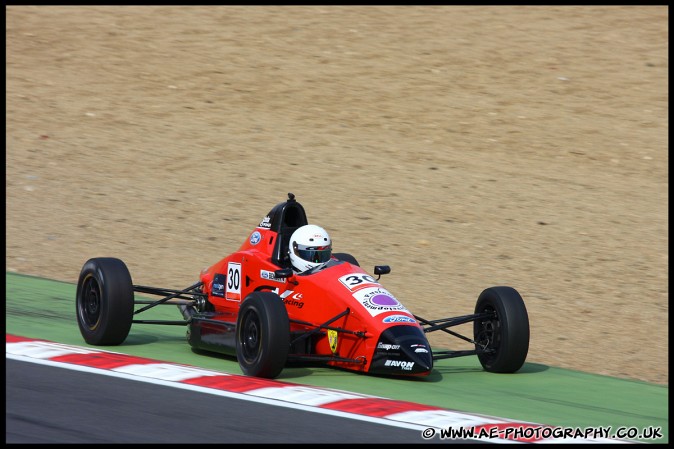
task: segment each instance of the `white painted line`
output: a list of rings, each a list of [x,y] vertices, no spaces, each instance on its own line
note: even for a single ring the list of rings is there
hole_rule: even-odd
[[[361,399],[365,397],[361,395],[353,393],[331,391],[296,385],[298,386],[274,387],[268,387],[247,391],[246,394],[259,397],[280,400],[287,402],[309,405],[315,407],[347,399]]]
[[[179,382],[191,379],[207,376],[217,376],[230,375],[225,373],[193,367],[186,366],[167,363],[150,363],[148,364],[132,364],[120,367],[114,368],[112,370],[120,373],[124,373],[136,376],[145,377],[170,381]]]
[[[42,341],[24,341],[20,342],[6,343],[6,352],[9,353],[23,355],[34,358],[44,359],[48,359],[65,355],[74,354],[86,354],[100,352],[96,350],[90,350],[86,348],[69,346],[57,343]]]
[[[455,427],[471,427],[499,423],[507,423],[508,421],[457,412],[448,410],[440,410],[431,410],[409,411],[388,415],[387,418],[389,419],[411,423],[423,423],[427,427],[446,428],[450,426]]]

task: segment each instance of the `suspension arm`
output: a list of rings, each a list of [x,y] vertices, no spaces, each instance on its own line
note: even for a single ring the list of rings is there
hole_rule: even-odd
[[[134,312],[134,315],[144,311],[156,306],[157,305],[162,304],[174,298],[176,298],[183,294],[185,294],[203,285],[204,284],[200,281],[191,286],[186,288],[182,290],[177,290],[173,293],[142,308]]]

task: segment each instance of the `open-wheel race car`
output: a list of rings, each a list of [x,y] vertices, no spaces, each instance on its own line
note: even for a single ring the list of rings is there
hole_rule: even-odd
[[[287,200],[276,205],[251,232],[239,249],[202,271],[198,282],[181,290],[135,285],[124,261],[111,257],[91,258],[84,265],[78,279],[76,298],[77,321],[84,340],[90,345],[120,345],[125,341],[133,324],[187,325],[187,340],[193,349],[236,356],[243,374],[274,379],[288,364],[317,363],[359,372],[395,376],[426,376],[432,371],[434,359],[476,355],[486,372],[514,373],[522,367],[529,348],[529,323],[527,311],[520,294],[512,287],[496,286],[481,291],[472,314],[429,320],[412,313],[378,281],[391,270],[387,265],[374,266],[374,277],[362,269],[355,257],[347,253],[332,253],[330,237],[309,233],[309,241],[323,237],[323,242],[299,244],[294,240],[301,230],[312,229],[302,205],[289,192]],[[473,350],[433,350],[425,334],[440,330],[475,346]],[[179,320],[140,320],[137,315],[157,305],[176,305],[183,317]],[[299,273],[293,260],[299,255],[314,259]],[[473,322],[471,338],[449,328]],[[135,298],[136,293],[160,297],[155,300]]]

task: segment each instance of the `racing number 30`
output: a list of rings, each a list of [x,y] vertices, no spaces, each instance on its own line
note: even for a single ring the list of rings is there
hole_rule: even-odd
[[[228,265],[227,276],[226,293],[225,297],[229,300],[237,301],[241,301],[241,287],[240,283],[241,279],[241,264],[234,262],[229,262]]]
[[[358,290],[365,287],[370,287],[379,283],[371,276],[367,274],[359,274],[353,274],[342,276],[339,280],[348,288],[353,291]]]

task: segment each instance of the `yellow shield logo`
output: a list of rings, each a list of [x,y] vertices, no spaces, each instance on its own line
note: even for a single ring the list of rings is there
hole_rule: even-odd
[[[335,354],[337,350],[338,340],[338,332],[334,330],[328,330],[328,337],[330,348],[333,354]]]

